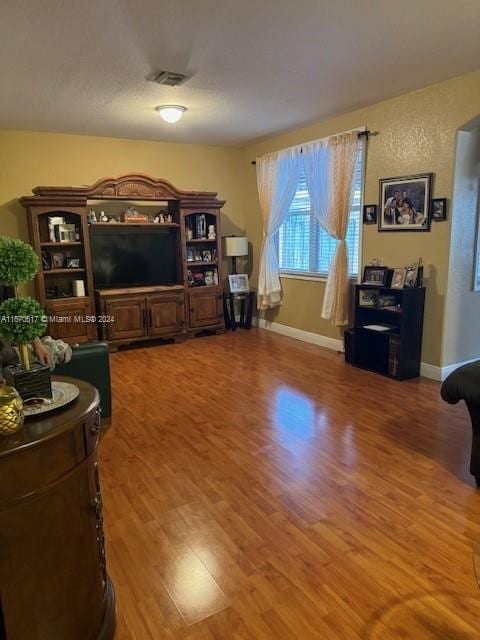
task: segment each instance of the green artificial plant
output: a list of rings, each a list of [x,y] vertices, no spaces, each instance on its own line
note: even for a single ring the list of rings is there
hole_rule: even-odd
[[[44,313],[37,301],[29,297],[18,297],[18,285],[33,279],[39,269],[39,260],[33,248],[21,240],[0,236],[0,282],[14,288],[15,297],[5,300],[0,306],[0,336],[19,347],[22,364],[26,369],[30,369],[30,359],[27,345],[45,332],[47,321]]]

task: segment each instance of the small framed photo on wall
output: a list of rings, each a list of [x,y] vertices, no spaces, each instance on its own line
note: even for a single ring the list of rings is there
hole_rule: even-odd
[[[447,221],[447,198],[436,198],[431,200],[432,206],[432,221]]]
[[[371,205],[364,205],[363,210],[363,224],[370,225],[377,224],[377,204]]]

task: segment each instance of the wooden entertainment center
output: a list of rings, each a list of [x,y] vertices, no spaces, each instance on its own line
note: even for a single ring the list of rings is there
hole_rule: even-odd
[[[163,338],[172,338],[179,341],[207,330],[219,332],[224,330],[222,297],[220,211],[224,204],[214,192],[181,191],[166,181],[141,174],[130,174],[115,178],[104,178],[92,186],[50,187],[35,187],[32,195],[20,199],[27,212],[31,243],[41,259],[41,268],[36,278],[36,296],[50,318],[49,334],[70,343],[84,342],[100,338],[114,347],[135,342]],[[137,283],[133,286],[96,286],[91,251],[99,236],[108,244],[108,235],[120,233],[148,235],[152,243],[158,236],[160,253],[167,247],[173,255],[175,275],[168,284]],[[70,230],[71,237],[52,237],[51,222],[53,218],[62,219]],[[140,222],[121,221],[122,210],[130,206],[138,211]],[[104,209],[111,213],[109,221],[89,222],[89,214],[91,210],[107,218]],[[77,279],[83,282],[83,295],[74,295],[74,283]],[[158,216],[157,211],[165,212],[165,222],[151,222],[152,215]]]

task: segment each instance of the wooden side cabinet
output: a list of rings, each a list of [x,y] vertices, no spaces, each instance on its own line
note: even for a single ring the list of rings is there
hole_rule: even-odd
[[[102,339],[107,340],[110,344],[117,345],[128,344],[132,342],[160,338],[173,338],[177,340],[182,339],[186,336],[185,319],[185,295],[183,285],[169,287],[165,286],[139,287],[132,289],[108,289],[96,291],[97,312]]]
[[[191,290],[188,292],[189,302],[189,327],[194,330],[209,327],[223,327],[223,295],[216,287],[212,289],[206,288],[200,288],[197,290]]]
[[[108,577],[103,529],[102,501],[96,452],[100,422],[98,391],[84,381],[65,379],[79,386],[80,397],[68,407],[45,417],[29,418],[21,432],[0,441],[0,467],[2,479],[0,489],[0,639],[7,640],[113,640],[115,626],[115,603],[113,587]]]
[[[56,339],[60,339],[68,343],[80,343],[95,340],[97,336],[97,330],[93,315],[91,303],[88,298],[68,298],[64,300],[47,301],[46,308],[46,312],[50,319],[49,326],[49,331],[51,336]]]
[[[120,340],[143,337],[145,333],[145,299],[142,297],[130,297],[126,296],[125,298],[107,300],[105,306],[105,313],[100,314],[104,317],[107,336],[107,340]]]
[[[184,331],[185,327],[184,296],[183,292],[174,294],[162,294],[152,295],[147,298],[148,330],[148,335],[153,336],[161,336],[180,333]]]

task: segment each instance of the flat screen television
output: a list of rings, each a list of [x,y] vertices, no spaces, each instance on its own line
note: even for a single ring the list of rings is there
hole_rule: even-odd
[[[90,237],[94,284],[96,288],[107,288],[156,285],[169,285],[178,283],[178,272],[175,229],[127,228],[93,228]]]

